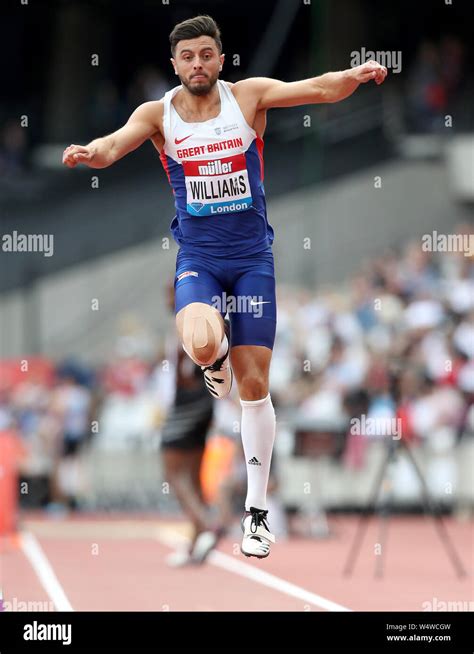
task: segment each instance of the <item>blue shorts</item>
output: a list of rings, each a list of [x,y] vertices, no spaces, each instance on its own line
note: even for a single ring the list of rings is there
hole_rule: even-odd
[[[260,345],[273,349],[275,337],[277,312],[276,305],[274,263],[271,246],[267,250],[249,257],[223,259],[206,255],[185,253],[180,249],[177,256],[175,282],[175,309],[176,313],[192,302],[202,302],[215,307],[224,318],[227,313],[231,323],[231,346],[244,345]]]

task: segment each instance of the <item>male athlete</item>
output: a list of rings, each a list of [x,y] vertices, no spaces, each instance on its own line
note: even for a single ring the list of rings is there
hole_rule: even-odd
[[[147,102],[137,108],[122,128],[85,146],[71,145],[64,151],[63,162],[70,167],[82,163],[94,168],[105,168],[150,139],[158,151],[175,196],[176,214],[171,224],[171,230],[178,245],[175,284],[176,325],[184,349],[191,359],[203,369],[206,384],[213,397],[221,398],[228,394],[235,374],[242,408],[241,432],[248,476],[241,551],[247,556],[266,558],[275,539],[267,522],[266,493],[275,432],[275,414],[269,390],[269,371],[276,326],[275,280],[272,249],[273,231],[267,220],[263,176],[263,138],[267,109],[339,101],[351,95],[360,84],[372,80],[381,85],[387,74],[387,69],[374,61],[346,70],[290,83],[262,77],[245,79],[233,84],[218,79],[224,64],[219,28],[210,16],[199,16],[177,24],[170,35],[173,68],[181,83],[159,100]],[[239,307],[238,311],[228,313],[226,302],[218,302],[215,298],[233,298]],[[248,298],[247,304],[237,301]]]

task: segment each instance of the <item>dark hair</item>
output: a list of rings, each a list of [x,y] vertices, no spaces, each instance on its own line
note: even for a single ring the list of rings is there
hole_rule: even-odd
[[[208,36],[214,39],[220,54],[222,51],[222,45],[219,28],[214,19],[207,15],[202,15],[186,20],[176,25],[169,36],[171,47],[171,51],[174,58],[177,45],[179,41],[184,40],[197,38],[201,36]]]

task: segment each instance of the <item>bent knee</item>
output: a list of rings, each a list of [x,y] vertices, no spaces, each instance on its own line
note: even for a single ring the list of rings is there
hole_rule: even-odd
[[[203,303],[192,303],[185,307],[177,314],[176,321],[179,334],[184,346],[185,350],[198,365],[210,365],[216,360],[218,351],[224,334],[222,317],[215,308]]]

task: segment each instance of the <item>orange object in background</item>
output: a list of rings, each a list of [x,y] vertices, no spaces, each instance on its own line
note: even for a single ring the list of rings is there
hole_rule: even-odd
[[[53,364],[48,358],[37,356],[28,356],[27,361],[27,370],[22,369],[22,359],[0,359],[0,389],[5,388],[13,389],[24,382],[33,380],[48,386],[52,386],[55,376],[55,369]]]
[[[24,457],[26,453],[25,449],[19,437],[15,431],[11,429],[0,430],[0,537],[13,535],[16,531],[17,527],[17,521],[19,497],[18,486],[18,471],[20,462]]]
[[[216,501],[218,489],[222,481],[230,475],[232,471],[234,457],[236,449],[236,445],[233,440],[225,436],[217,435],[207,439],[200,472],[200,479],[204,498],[206,502],[213,503]]]

